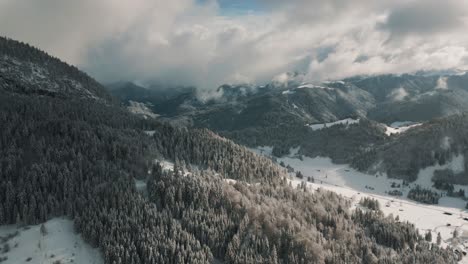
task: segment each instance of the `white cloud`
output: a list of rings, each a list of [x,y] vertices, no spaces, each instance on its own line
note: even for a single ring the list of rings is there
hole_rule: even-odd
[[[264,82],[285,71],[305,71],[310,81],[341,78],[359,74],[400,73],[420,70],[466,68],[468,63],[468,38],[463,30],[467,25],[468,6],[463,1],[413,0],[354,0],[293,0],[289,1],[271,0],[262,0],[264,11],[224,16],[215,0],[201,4],[195,0],[126,0],[74,1],[52,0],[0,0],[0,34],[30,43],[84,69],[101,81],[138,80],[145,82],[157,80],[163,83],[193,85],[209,89],[227,82]]]
[[[447,82],[448,78],[446,77],[439,77],[439,79],[437,81],[436,89],[441,90],[447,90],[448,88]]]
[[[394,101],[403,101],[408,95],[407,91],[402,87],[400,87],[398,88],[393,90],[390,96]]]

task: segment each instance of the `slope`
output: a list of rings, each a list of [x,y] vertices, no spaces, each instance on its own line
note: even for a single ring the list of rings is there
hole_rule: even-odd
[[[0,90],[0,149],[4,150],[0,154],[0,224],[36,225],[58,216],[67,216],[74,220],[74,228],[91,246],[99,248],[105,263],[210,263],[217,261],[232,263],[377,263],[381,260],[387,263],[412,263],[416,262],[451,263],[455,261],[452,252],[426,243],[412,224],[398,222],[379,213],[351,211],[349,201],[332,192],[310,192],[302,188],[294,188],[287,183],[285,171],[273,162],[205,129],[176,127],[134,115],[116,105],[105,103],[91,96],[83,96],[81,89],[67,93],[49,80],[38,90],[33,87],[32,91],[54,91],[55,96],[13,87],[2,78],[1,83],[9,88]],[[155,160],[170,160],[174,165],[172,172],[164,170]],[[142,195],[135,186],[135,182],[146,184],[146,194]],[[22,74],[10,76],[14,83],[22,83]]]

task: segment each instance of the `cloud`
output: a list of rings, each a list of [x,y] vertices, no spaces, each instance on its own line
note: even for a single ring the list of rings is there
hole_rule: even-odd
[[[392,10],[385,21],[379,25],[383,29],[389,31],[392,37],[398,38],[413,34],[418,36],[439,33],[451,32],[455,30],[463,28],[463,21],[466,16],[467,5],[465,1],[451,0],[442,1],[438,0],[427,0],[423,1],[411,1]]]
[[[407,91],[402,87],[400,87],[398,88],[393,90],[391,94],[389,96],[395,101],[403,101],[408,95]]]
[[[438,90],[446,90],[448,89],[448,85],[447,83],[448,77],[439,77],[439,79],[437,81],[436,87],[434,87]]]
[[[216,0],[126,0],[74,1],[52,0],[0,0],[0,34],[30,43],[83,69],[101,81],[137,80],[143,83],[155,82],[171,85],[193,85],[206,90],[212,90],[223,83],[248,82],[266,82],[286,71],[302,71],[308,75],[304,79],[315,80],[337,79],[359,74],[400,73],[420,70],[464,68],[468,65],[468,38],[463,30],[467,25],[468,8],[464,1],[412,0],[351,0],[256,0],[254,12],[225,12]]]

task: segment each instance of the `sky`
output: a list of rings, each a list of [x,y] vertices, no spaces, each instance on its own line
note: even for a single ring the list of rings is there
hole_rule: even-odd
[[[468,1],[458,0],[244,0],[79,0],[0,0],[0,35],[27,42],[61,59],[82,69],[101,82],[132,81],[170,85],[188,85],[211,90],[225,83],[265,83],[284,72],[300,71],[306,74],[306,80],[315,81],[339,79],[356,75],[367,75],[389,73],[404,73],[424,70],[468,69]]]

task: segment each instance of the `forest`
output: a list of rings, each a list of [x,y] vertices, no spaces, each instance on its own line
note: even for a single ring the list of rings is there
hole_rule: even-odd
[[[319,189],[311,190],[304,184],[294,187],[287,179],[285,169],[266,158],[255,154],[247,149],[206,129],[177,127],[151,119],[145,119],[130,113],[118,105],[94,98],[76,96],[66,97],[32,93],[17,88],[22,81],[10,80],[6,83],[4,73],[0,72],[0,208],[0,224],[13,224],[24,226],[41,223],[56,216],[66,216],[74,220],[75,228],[91,245],[100,249],[107,264],[167,263],[416,263],[456,263],[455,258],[451,250],[429,243],[412,224],[398,221],[392,216],[384,216],[374,204],[374,210],[351,210],[349,200],[337,194]],[[2,40],[0,45],[17,46],[7,50],[30,52],[20,56],[13,52],[7,55],[23,61],[43,61],[47,56],[37,50],[31,51],[23,43]],[[135,178],[147,182],[147,195],[140,193],[135,186]],[[164,170],[157,161],[168,160],[174,163],[173,171]],[[54,67],[71,67],[57,62],[48,72],[53,72]],[[145,131],[154,131],[150,137]]]

